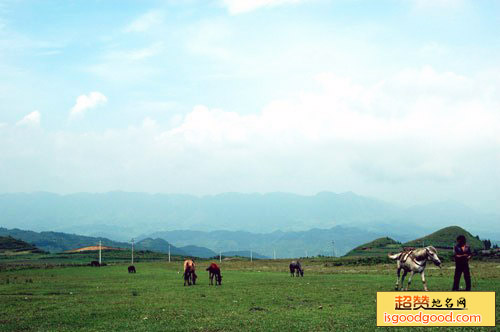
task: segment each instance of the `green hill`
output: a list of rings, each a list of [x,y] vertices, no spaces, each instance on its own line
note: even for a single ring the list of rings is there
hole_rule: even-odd
[[[391,238],[387,237],[382,237],[369,242],[359,246],[348,252],[345,256],[386,256],[390,252],[396,252],[402,248],[402,244],[400,242],[396,241]]]
[[[0,253],[19,253],[23,252],[30,253],[42,253],[43,251],[39,249],[35,246],[21,240],[19,240],[9,236],[3,237],[3,235],[0,239]]]
[[[458,226],[451,226],[439,230],[431,234],[421,238],[405,243],[404,246],[411,247],[419,247],[431,245],[437,248],[446,249],[453,249],[458,235],[464,235],[466,239],[472,250],[481,250],[485,248],[482,242],[479,238],[475,237],[470,233],[464,229]]]
[[[189,255],[186,252],[170,244],[166,241],[162,239],[156,238],[155,239],[151,238],[147,238],[140,241],[136,243],[136,248],[140,250],[146,250],[158,252],[167,253],[170,245],[170,251],[171,255]]]
[[[8,229],[0,227],[0,236],[21,239],[23,243],[33,243],[36,247],[49,252],[62,252],[84,247],[95,246],[100,242],[103,246],[117,248],[130,249],[131,244],[126,242],[121,242],[113,241],[109,239],[101,237],[94,237],[58,232],[38,232],[15,229]],[[136,250],[145,250],[168,253],[169,242],[159,239],[146,238],[136,243]],[[197,256],[197,254],[204,251],[205,253],[211,250],[199,247],[191,247],[187,246],[184,250],[172,245],[170,247],[172,255],[191,256]],[[189,250],[195,248],[194,253]]]
[[[38,232],[15,229],[8,229],[0,227],[0,236],[10,236],[33,244],[39,248],[49,252],[61,252],[71,250],[78,248],[97,245],[101,241],[102,245],[105,246],[120,248],[129,248],[130,244],[128,243],[113,241],[109,239],[101,237],[94,237],[84,236],[59,232]]]
[[[462,234],[467,238],[467,243],[471,246],[472,250],[481,250],[485,248],[481,240],[462,228],[457,226],[451,226],[439,230],[431,234],[402,244],[388,237],[382,237],[359,246],[349,252],[344,256],[384,256],[390,252],[397,252],[404,247],[419,247],[431,245],[442,250],[452,250],[455,244],[457,236]]]

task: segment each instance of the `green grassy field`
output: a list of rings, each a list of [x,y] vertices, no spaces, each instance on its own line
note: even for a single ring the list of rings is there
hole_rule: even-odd
[[[375,330],[376,291],[389,291],[393,289],[395,278],[393,265],[383,264],[359,266],[331,266],[320,260],[303,261],[306,270],[304,278],[291,278],[287,271],[288,261],[273,261],[230,261],[222,263],[223,283],[221,287],[208,286],[208,276],[204,269],[209,262],[198,262],[198,285],[189,287],[183,286],[180,262],[144,262],[136,264],[138,274],[128,274],[124,263],[98,268],[82,266],[11,270],[0,271],[0,331],[73,331],[77,330],[88,331],[125,330],[136,331],[182,331],[186,330],[211,331],[280,331]],[[500,291],[500,262],[473,262],[473,290]],[[427,275],[430,290],[450,290],[453,270],[449,263],[443,270],[429,269]],[[423,289],[419,278],[414,278],[412,289]],[[494,331],[495,327],[475,330]],[[500,305],[498,296],[496,306],[497,312]]]

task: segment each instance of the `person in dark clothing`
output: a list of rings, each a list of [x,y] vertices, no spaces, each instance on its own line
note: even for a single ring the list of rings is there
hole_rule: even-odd
[[[458,291],[461,277],[462,273],[464,274],[464,278],[466,285],[466,291],[471,291],[471,282],[469,266],[468,262],[472,255],[470,248],[466,243],[466,239],[464,235],[459,235],[457,238],[457,243],[454,248],[454,257],[456,265],[454,277],[454,281],[452,291]]]

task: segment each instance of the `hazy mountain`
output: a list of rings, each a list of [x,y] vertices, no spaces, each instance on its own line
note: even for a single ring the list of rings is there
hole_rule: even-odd
[[[289,232],[277,231],[270,233],[255,233],[239,231],[215,231],[209,232],[184,230],[157,232],[147,235],[147,237],[161,238],[179,247],[189,243],[193,243],[209,248],[217,253],[222,252],[248,251],[252,250],[268,257],[273,257],[275,252],[277,257],[298,257],[318,255],[333,255],[332,241],[334,241],[336,255],[342,255],[354,247],[360,244],[381,236],[380,234],[350,227],[337,226],[329,229],[312,229],[307,231]]]
[[[384,219],[398,210],[393,206],[377,200],[366,198],[350,193],[341,194],[321,193],[314,196],[302,196],[284,193],[258,194],[244,194],[230,193],[211,196],[198,197],[185,195],[150,194],[115,192],[101,194],[90,194],[86,193],[66,195],[61,195],[46,193],[18,194],[0,194],[0,225],[7,227],[19,227],[38,231],[47,230],[69,231],[97,235],[105,233],[128,241],[135,233],[148,231],[181,229],[200,230],[222,229],[229,230],[244,230],[256,232],[268,232],[276,230],[304,230],[316,227],[329,227],[339,224],[367,222],[375,218]]]
[[[209,249],[204,247],[201,247],[193,245],[187,245],[189,246],[180,247],[179,249],[187,253],[192,256],[204,258],[208,258],[217,256],[218,254],[212,250]]]
[[[482,237],[500,239],[499,217],[480,213],[459,203],[445,202],[404,208],[375,199],[348,193],[339,194],[324,192],[311,196],[304,196],[286,193],[254,194],[227,193],[218,195],[198,197],[187,195],[111,192],[100,194],[84,193],[65,195],[47,193],[15,194],[0,194],[0,226],[11,228],[17,227],[39,231],[57,231],[82,234],[95,237],[104,237],[119,241],[128,241],[138,235],[179,229],[205,231],[215,230],[244,231],[258,233],[271,233],[275,231],[303,231],[315,228],[327,229],[340,225],[362,229],[369,232],[392,236],[404,241],[423,235],[439,227],[459,225]]]

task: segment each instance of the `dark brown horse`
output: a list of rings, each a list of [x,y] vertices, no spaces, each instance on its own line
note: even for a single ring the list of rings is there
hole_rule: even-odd
[[[220,269],[218,265],[214,263],[210,263],[212,264],[205,270],[210,272],[209,273],[210,285],[213,285],[213,280],[215,276],[216,284],[214,285],[221,285],[222,278]]]
[[[304,273],[304,272],[299,261],[292,261],[289,266],[290,272],[292,277],[297,276],[295,277],[299,277],[299,274],[302,278]]]
[[[91,261],[90,266],[95,267],[99,267],[102,265],[98,262],[100,261]]]
[[[134,265],[132,265],[128,267],[128,273],[136,273],[136,270]]]

